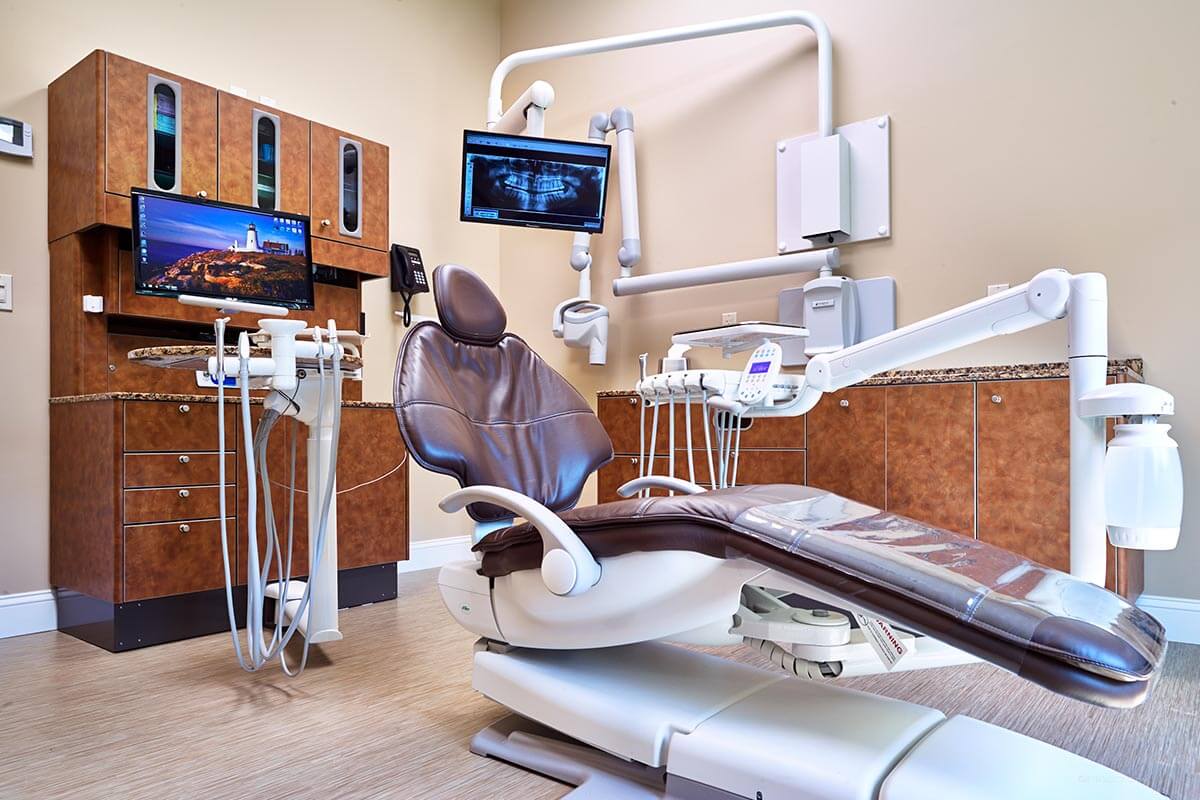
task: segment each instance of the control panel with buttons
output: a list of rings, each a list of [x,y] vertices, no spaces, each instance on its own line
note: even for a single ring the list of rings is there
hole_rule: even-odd
[[[755,405],[763,401],[768,395],[780,372],[782,361],[782,346],[776,342],[764,341],[750,356],[740,378],[737,400],[746,405]]]

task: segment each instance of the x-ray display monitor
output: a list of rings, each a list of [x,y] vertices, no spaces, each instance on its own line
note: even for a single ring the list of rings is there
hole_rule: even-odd
[[[136,188],[132,194],[132,241],[136,293],[169,296],[183,294],[238,299],[299,309],[312,309],[314,294],[309,217],[193,198]]]
[[[461,210],[460,218],[465,221],[599,233],[603,230],[606,192],[611,149],[606,143],[580,142],[486,132],[464,131]]]

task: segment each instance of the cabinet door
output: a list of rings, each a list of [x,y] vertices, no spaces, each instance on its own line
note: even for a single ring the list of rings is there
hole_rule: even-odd
[[[315,237],[381,250],[388,249],[388,192],[389,172],[387,147],[316,123],[310,123],[310,140],[311,213]]]
[[[808,484],[881,509],[886,507],[885,436],[885,389],[881,387],[859,387],[824,395],[808,416]]]
[[[144,187],[194,195],[202,192],[215,199],[217,191],[217,102],[215,89],[110,53],[106,55],[106,192],[128,196],[131,187]]]
[[[597,473],[597,503],[611,502],[623,499],[616,493],[619,486],[639,476],[639,460],[636,456],[618,455],[608,464],[600,468]]]
[[[339,570],[403,560],[408,558],[407,458],[392,409],[345,407],[342,416],[337,473],[338,566]],[[286,550],[291,453],[291,420],[280,419],[272,433],[267,454],[274,515],[282,546]],[[308,574],[308,542],[309,538],[307,428],[297,424],[296,481],[292,574],[299,577]],[[238,584],[245,582],[248,499],[244,460],[239,452],[238,516],[239,520]],[[257,535],[261,562],[266,547],[265,518],[262,500],[262,477],[260,472],[257,505]],[[251,413],[256,427],[262,411],[258,406]]]
[[[802,485],[806,483],[806,455],[804,450],[742,450],[739,458],[735,485],[739,486],[769,484],[795,484]]]
[[[222,201],[304,215],[309,215],[310,166],[308,121],[267,106],[258,106],[246,99],[224,92],[218,92],[219,145],[219,196]]]
[[[974,507],[974,385],[968,382],[931,385],[894,386],[885,388],[886,418],[886,493],[888,510],[971,537],[975,531]]]
[[[978,384],[978,536],[982,540],[1026,556],[1047,566],[1070,572],[1069,521],[1069,381],[1057,380],[998,381]]]

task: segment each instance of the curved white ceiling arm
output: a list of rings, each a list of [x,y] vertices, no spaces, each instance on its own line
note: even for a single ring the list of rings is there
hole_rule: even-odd
[[[487,110],[489,128],[500,119],[504,111],[502,96],[503,82],[510,72],[523,65],[555,59],[722,35],[753,30],[794,25],[810,28],[817,38],[818,76],[818,129],[821,137],[833,134],[832,96],[832,43],[828,28],[821,18],[806,11],[792,10],[693,25],[675,27],[550,46],[515,52],[504,58],[495,69],[491,79]]]

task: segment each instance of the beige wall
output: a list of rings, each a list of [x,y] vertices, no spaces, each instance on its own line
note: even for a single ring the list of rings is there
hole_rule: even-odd
[[[217,0],[203,3],[115,2],[0,0],[0,114],[24,119],[34,127],[35,157],[32,162],[0,157],[0,271],[15,275],[15,311],[0,314],[0,374],[8,375],[0,399],[0,594],[45,588],[48,584],[48,261],[46,241],[46,86],[94,48],[106,49],[226,89],[231,83],[275,99],[281,108],[383,142],[391,147],[391,239],[419,246],[429,263],[455,259],[472,264],[492,282],[498,281],[496,229],[458,224],[456,212],[461,129],[477,122],[485,98],[487,77],[499,54],[498,7],[494,0],[357,0],[351,3]],[[390,400],[394,355],[404,328],[392,317],[394,304],[385,281],[373,281],[363,293],[369,333],[365,393],[367,399]],[[414,537],[427,538],[468,532],[465,516],[447,521],[431,501],[454,483],[415,469],[412,480]],[[426,295],[417,302],[417,312],[429,313],[433,305]]]
[[[1200,597],[1194,564],[1200,561],[1200,402],[1194,322],[1200,289],[1194,245],[1200,210],[1200,96],[1199,5],[1186,2],[1144,3],[1133,13],[1119,3],[1010,1],[808,0],[800,5],[825,17],[834,38],[835,124],[892,114],[892,239],[843,248],[847,275],[893,275],[898,281],[900,323],[911,322],[981,295],[989,283],[1022,282],[1047,265],[1107,273],[1110,281],[1112,354],[1144,356],[1148,378],[1175,393],[1181,413],[1174,421],[1191,495],[1179,550],[1149,559],[1148,593]],[[774,141],[815,130],[815,66],[813,37],[804,29],[786,29],[560,61],[518,70],[506,83],[509,100],[537,77],[551,81],[559,98],[549,117],[547,135],[582,138],[589,114],[626,103],[635,112],[645,272],[770,255],[774,244]],[[638,352],[661,356],[673,331],[718,322],[722,311],[737,311],[740,319],[774,319],[778,289],[803,283],[802,275],[613,300],[608,284],[616,271],[619,211],[610,195],[608,230],[597,245],[596,298],[609,305],[614,320],[608,368],[588,368],[583,351],[568,351],[548,333],[549,311],[575,290],[575,275],[567,266],[570,234],[505,230],[500,239],[502,292],[516,329],[586,392],[633,385]],[[791,7],[792,3],[610,0],[604,3],[503,0],[501,52]],[[941,365],[1062,359],[1065,328],[1059,323],[938,359]]]

